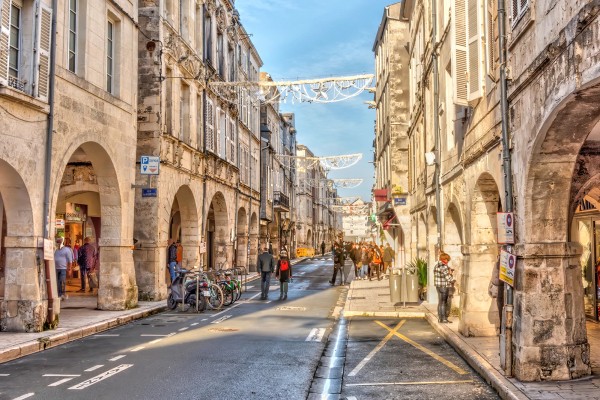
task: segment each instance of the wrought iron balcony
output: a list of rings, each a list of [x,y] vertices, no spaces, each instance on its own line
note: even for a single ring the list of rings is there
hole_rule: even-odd
[[[285,211],[289,211],[289,197],[284,194],[281,192],[274,192],[274,207],[277,209],[283,210]]]

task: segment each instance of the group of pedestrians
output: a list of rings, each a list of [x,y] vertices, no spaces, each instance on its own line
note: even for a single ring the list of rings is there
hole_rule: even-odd
[[[279,255],[279,259],[276,264],[269,246],[265,246],[262,253],[259,255],[257,269],[261,279],[261,300],[267,300],[269,292],[271,278],[273,274],[280,280],[280,293],[279,300],[286,300],[288,295],[288,286],[292,279],[292,266],[286,250],[282,249]]]
[[[346,268],[345,261],[349,258],[353,263],[355,279],[360,280],[372,280],[375,276],[379,280],[389,276],[390,270],[395,259],[395,253],[388,242],[385,246],[376,244],[373,242],[361,242],[359,243],[336,241],[332,248],[334,267],[332,279],[328,282],[332,285],[336,284],[336,278],[339,272],[341,279],[340,284],[347,284],[349,272]]]
[[[56,237],[56,249],[54,255],[54,259],[57,281],[58,296],[63,300],[69,299],[66,293],[66,286],[67,272],[72,270],[78,265],[81,283],[81,287],[77,292],[86,292],[86,285],[91,278],[88,286],[90,292],[94,291],[92,286],[98,287],[96,264],[98,259],[96,249],[91,243],[91,237],[85,237],[83,246],[72,248],[70,242],[62,237]]]

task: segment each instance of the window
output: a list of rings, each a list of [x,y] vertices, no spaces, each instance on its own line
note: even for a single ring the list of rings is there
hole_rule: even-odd
[[[212,46],[213,48],[212,31],[212,19],[210,15],[206,15],[204,25],[205,29],[204,38],[204,55],[206,60],[213,64],[214,60],[213,59],[213,51]]]
[[[222,159],[227,159],[226,155],[227,139],[227,119],[225,111],[221,109],[218,109],[218,114],[219,116],[217,128],[217,147],[218,145],[217,153]]]
[[[225,73],[224,50],[224,38],[223,34],[219,33],[218,32],[217,39],[217,70],[220,76],[224,79],[225,79]]]
[[[18,82],[19,74],[21,44],[21,8],[16,6],[13,2],[11,6],[10,25],[10,34],[9,67],[9,76],[16,79]]]
[[[227,158],[232,164],[236,165],[236,133],[234,119],[230,117],[229,120],[229,124],[227,132],[228,146],[227,152],[229,153]]]
[[[202,96],[198,94],[197,99],[196,107],[197,113],[197,125],[196,129],[197,133],[197,138],[196,147],[199,151],[202,147],[203,140],[202,137],[203,128],[202,125]]]
[[[512,20],[512,26],[516,25],[517,23],[523,15],[528,8],[529,4],[529,0],[512,0],[511,14]]]
[[[214,152],[214,109],[213,104],[211,100],[207,99],[206,102],[205,115],[206,133],[205,131],[206,137],[206,141],[205,145],[207,150]]]
[[[165,126],[167,134],[173,134],[173,99],[172,101],[173,94],[173,90],[172,86],[173,78],[172,80],[173,73],[171,69],[167,67],[166,72],[166,105]]]
[[[190,144],[190,87],[186,84],[182,82],[181,89],[180,118],[180,133],[179,138],[187,144]]]
[[[107,52],[106,79],[106,89],[109,93],[113,93],[113,88],[114,52],[114,25],[112,21],[107,21]]]
[[[69,26],[68,49],[68,69],[72,72],[76,72],[77,52],[77,21],[78,5],[77,0],[69,0]]]

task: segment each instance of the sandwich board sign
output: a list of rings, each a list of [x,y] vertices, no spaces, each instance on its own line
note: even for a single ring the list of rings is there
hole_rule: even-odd
[[[143,175],[159,175],[160,157],[156,156],[141,156],[140,165],[140,173]]]

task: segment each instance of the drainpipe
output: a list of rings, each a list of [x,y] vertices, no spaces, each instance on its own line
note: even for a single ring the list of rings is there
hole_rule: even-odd
[[[201,235],[200,233],[201,242],[206,239],[205,231],[206,227],[205,209],[206,207],[206,172],[202,171],[203,180],[202,203],[202,210]],[[206,140],[206,117],[203,117],[203,141],[204,167],[206,164],[206,158],[207,153]],[[207,96],[206,92],[208,85],[208,77],[205,77],[205,86],[203,92],[203,104],[204,116],[206,116],[206,111]],[[205,32],[205,21],[206,7],[203,5],[202,12],[202,32]],[[201,264],[200,269],[204,270],[204,260],[207,259],[207,253],[209,250],[206,244],[205,245],[206,252],[201,257]],[[206,64],[206,50],[203,44],[203,60]]]
[[[52,164],[53,131],[54,115],[55,70],[56,58],[56,32],[58,4],[58,0],[53,0],[52,3],[51,38],[50,61],[48,102],[49,106],[49,110],[47,128],[47,136],[45,158],[44,185],[43,231],[43,235],[44,239],[50,239],[50,179]],[[55,314],[51,281],[50,277],[53,270],[48,259],[44,261],[46,278],[46,285],[48,300],[48,311],[46,320],[50,324],[54,323]]]
[[[503,171],[504,175],[505,200],[506,212],[513,212],[513,186],[508,119],[507,80],[506,72],[507,66],[506,23],[505,0],[498,0],[498,9],[499,45],[500,49],[499,56],[501,106],[502,148]],[[513,288],[509,285],[505,285],[506,289],[506,300],[504,308],[502,329],[503,333],[500,337],[500,342],[501,352],[504,348],[504,365],[502,366],[507,376],[512,376],[512,336],[513,314]]]
[[[249,166],[249,184],[250,188],[249,203],[248,225],[247,234],[247,244],[245,249],[247,256],[246,255],[247,261],[246,263],[247,267],[247,272],[250,272],[250,266],[249,262],[250,256],[248,249],[250,245],[250,234],[251,226],[252,208],[253,192],[252,194],[253,189],[252,184],[252,158],[253,160],[252,153],[252,137],[250,137],[249,144],[248,160]]]
[[[442,251],[443,242],[442,235],[442,213],[440,177],[441,171],[441,162],[439,116],[439,74],[438,57],[437,53],[438,49],[437,34],[437,1],[432,1],[432,26],[433,48],[432,54],[433,68],[433,90],[434,94],[433,115],[433,124],[435,144],[435,170],[434,174],[437,230],[437,244],[438,252]]]

